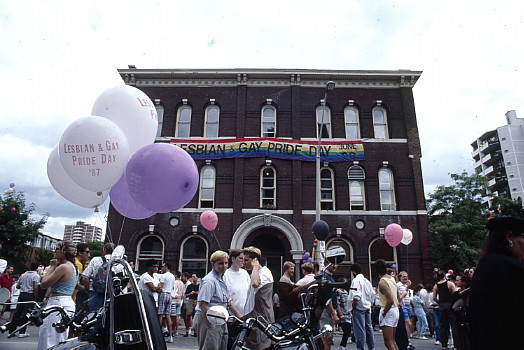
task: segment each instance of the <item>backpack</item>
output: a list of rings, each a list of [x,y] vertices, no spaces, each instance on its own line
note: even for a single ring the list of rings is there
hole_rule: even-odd
[[[107,280],[108,267],[108,263],[107,259],[103,256],[102,257],[103,263],[99,266],[97,272],[94,276],[93,281],[93,288],[95,292],[100,293],[105,293]]]

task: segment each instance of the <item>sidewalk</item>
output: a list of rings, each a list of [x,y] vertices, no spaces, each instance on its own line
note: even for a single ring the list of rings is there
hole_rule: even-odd
[[[38,328],[34,326],[29,326],[26,333],[30,333],[30,337],[24,338],[15,337],[7,340],[7,334],[0,334],[0,349],[4,350],[34,350],[37,348],[38,334]],[[182,350],[197,349],[197,341],[195,337],[187,337],[179,336],[174,338],[174,343],[167,343],[168,349],[177,349]],[[413,346],[414,344],[417,350],[440,350],[441,346],[434,345],[434,337],[427,340],[412,339]],[[374,332],[376,346],[376,350],[384,349],[382,334],[378,332]],[[342,334],[336,331],[334,339],[334,345],[330,348],[333,350],[338,350]],[[348,344],[346,348],[348,350],[356,349],[355,344]]]

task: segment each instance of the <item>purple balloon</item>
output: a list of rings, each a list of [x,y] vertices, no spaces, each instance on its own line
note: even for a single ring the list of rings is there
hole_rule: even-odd
[[[10,183],[10,188],[14,188],[15,187],[15,183]]]
[[[122,215],[128,218],[134,219],[138,220],[143,219],[150,217],[155,214],[155,212],[147,209],[133,199],[130,194],[128,188],[124,173],[120,179],[111,189],[109,193],[113,207]]]
[[[197,166],[189,154],[178,146],[164,143],[155,143],[141,148],[133,154],[127,165],[126,172],[126,179],[131,197],[147,209],[160,213],[170,212],[183,207],[192,199],[198,189],[199,177]]]

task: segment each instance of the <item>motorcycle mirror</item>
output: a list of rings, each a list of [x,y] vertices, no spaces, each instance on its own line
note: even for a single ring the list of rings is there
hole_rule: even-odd
[[[10,291],[6,288],[0,288],[0,304],[4,303],[9,299],[10,295]]]
[[[207,314],[207,318],[210,323],[214,325],[224,325],[229,317],[229,314],[226,308],[222,306],[218,305],[216,305],[209,308]]]
[[[119,258],[123,258],[125,251],[125,247],[123,245],[119,245],[113,250],[112,257]]]
[[[341,264],[345,259],[346,255],[345,249],[338,245],[335,245],[328,247],[325,254],[326,258],[325,258],[330,264],[337,265]]]

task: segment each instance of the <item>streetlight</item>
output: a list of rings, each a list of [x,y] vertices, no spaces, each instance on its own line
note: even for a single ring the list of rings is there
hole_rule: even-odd
[[[320,163],[321,141],[322,135],[322,131],[324,122],[324,118],[326,106],[326,101],[328,93],[332,91],[335,87],[335,82],[329,80],[326,85],[325,93],[324,98],[322,102],[322,114],[319,126],[317,138],[318,143],[316,150],[316,206],[315,221],[320,220],[321,194],[321,186]]]

